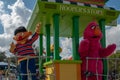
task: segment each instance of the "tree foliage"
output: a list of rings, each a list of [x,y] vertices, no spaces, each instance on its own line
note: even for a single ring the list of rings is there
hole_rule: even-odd
[[[117,51],[117,52],[110,56],[107,61],[108,61],[108,66],[109,74],[112,74],[114,78],[115,77],[117,80],[117,77],[120,77],[119,72],[120,74],[120,51]]]
[[[0,62],[4,61],[6,59],[5,52],[0,52]]]

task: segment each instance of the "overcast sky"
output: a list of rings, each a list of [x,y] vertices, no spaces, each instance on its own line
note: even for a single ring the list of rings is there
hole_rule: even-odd
[[[13,36],[14,29],[17,29],[15,28],[21,25],[26,26],[28,22],[35,4],[36,0],[0,0],[0,51],[8,51],[9,47],[10,42],[11,43]],[[117,45],[117,49],[120,49],[120,23],[119,25],[120,21],[120,18],[118,18],[118,25],[115,27],[107,27],[106,32],[106,38],[107,44],[116,43]],[[69,43],[71,43],[71,39],[69,39],[65,38],[67,39],[62,40],[64,39],[61,40],[60,44],[63,48],[63,54],[67,53],[71,53],[70,50],[71,52],[70,46],[73,45]],[[118,10],[120,10],[120,0],[109,0],[106,5],[114,8]],[[4,31],[2,30],[3,28],[4,30]],[[4,34],[1,34],[2,33]]]

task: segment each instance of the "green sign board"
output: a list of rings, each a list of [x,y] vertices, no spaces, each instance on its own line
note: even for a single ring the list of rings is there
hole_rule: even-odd
[[[59,7],[58,10],[65,12],[69,12],[67,13],[71,12],[74,13],[85,14],[94,15],[98,15],[103,16],[104,15],[104,11],[100,9],[93,8],[83,7],[76,6],[62,5],[57,6]]]
[[[89,22],[96,19],[98,21],[102,19],[105,19],[106,21],[105,25],[111,25],[111,22],[115,27],[116,23],[116,20],[120,12],[120,11],[113,10],[101,8],[85,6],[76,5],[65,3],[67,4],[51,2],[42,1],[38,1],[37,5],[36,5],[30,20],[28,26],[29,26],[28,29],[30,29],[34,30],[34,27],[31,26],[35,26],[37,23],[38,22],[42,22],[42,25],[45,26],[47,24],[51,24],[51,28],[53,28],[53,15],[58,14],[59,14],[60,22],[59,21],[60,29],[60,35],[63,36],[73,36],[71,35],[72,29],[72,19],[74,16],[78,16],[80,17],[79,19],[80,25],[81,27],[79,31],[80,33],[81,34]],[[51,34],[53,34],[53,31],[51,31]],[[45,33],[45,31],[42,32]]]

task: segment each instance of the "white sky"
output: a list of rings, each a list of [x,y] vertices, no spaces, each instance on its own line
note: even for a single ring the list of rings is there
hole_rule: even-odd
[[[5,6],[6,6],[6,2],[5,4],[2,0],[0,0],[0,22],[1,24],[4,28],[4,34],[0,34],[0,51],[6,51],[8,52],[10,42],[11,43],[13,36],[14,31],[16,28],[17,27],[21,25],[26,26],[30,16],[32,12],[33,11],[27,8],[22,0],[16,0],[16,2],[10,5],[7,5],[7,9],[11,12],[6,11]],[[116,43],[117,45],[117,49],[120,49],[120,24],[118,24],[117,27],[110,28],[106,30],[106,38],[107,44]],[[67,53],[69,54],[67,55],[68,57],[71,50],[71,46],[70,48],[71,44],[72,46],[71,39],[67,39],[67,38],[63,40],[60,43],[61,47],[63,47],[63,53],[62,53],[63,55]],[[112,7],[117,7],[118,10],[120,10],[120,7],[117,5],[112,5],[114,6]],[[112,3],[113,0],[109,0],[111,1],[108,5]],[[120,3],[120,2],[119,2],[117,3],[115,4],[118,4],[119,3],[120,4]],[[118,0],[116,1],[120,1],[120,0]]]

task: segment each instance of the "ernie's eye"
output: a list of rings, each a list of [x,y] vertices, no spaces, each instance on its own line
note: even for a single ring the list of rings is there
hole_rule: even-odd
[[[21,35],[22,36],[25,34],[22,32]]]
[[[91,29],[95,29],[96,26],[92,26]]]

